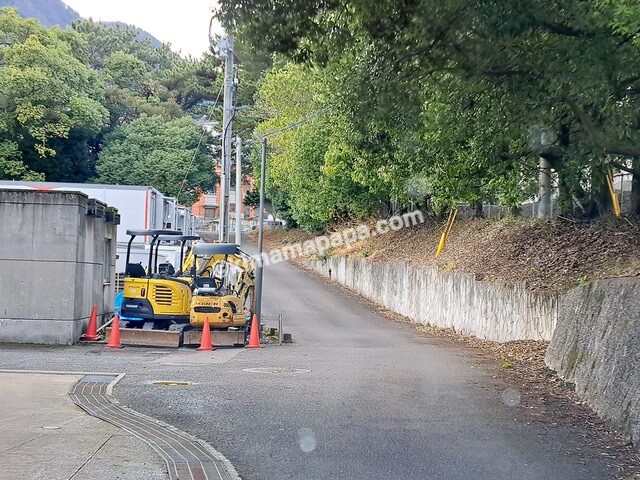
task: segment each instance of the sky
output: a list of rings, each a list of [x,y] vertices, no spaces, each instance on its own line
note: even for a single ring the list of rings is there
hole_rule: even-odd
[[[208,32],[212,9],[216,0],[62,0],[68,5],[78,12],[81,16],[86,18],[90,17],[97,21],[119,21],[134,25],[145,30],[163,42],[171,43],[173,51],[180,52],[183,56],[190,55],[198,57],[209,48]],[[218,27],[218,33],[223,31]]]

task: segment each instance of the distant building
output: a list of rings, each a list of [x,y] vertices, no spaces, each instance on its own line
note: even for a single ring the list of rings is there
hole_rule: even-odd
[[[215,191],[203,193],[197,201],[192,205],[191,210],[192,214],[198,219],[198,223],[206,230],[217,231],[219,221],[221,200],[221,193],[220,188],[216,187]],[[237,204],[241,210],[242,229],[250,228],[257,223],[256,212],[254,207],[244,206],[244,198],[246,194],[254,189],[255,185],[253,178],[250,176],[245,176],[241,188],[241,198],[236,200],[236,191],[235,186],[232,186],[229,196],[229,212],[230,232],[235,231],[235,216]],[[221,178],[220,166],[216,165],[215,169],[217,177]]]

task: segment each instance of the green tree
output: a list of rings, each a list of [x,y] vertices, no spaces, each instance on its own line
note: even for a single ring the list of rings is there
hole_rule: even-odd
[[[41,181],[45,180],[44,174],[33,171],[28,168],[21,158],[21,153],[18,146],[15,142],[5,140],[0,143],[0,179],[7,180],[18,180]]]
[[[149,39],[139,39],[136,29],[127,25],[108,25],[90,20],[82,19],[72,23],[71,29],[81,35],[84,41],[82,48],[78,50],[78,57],[93,68],[98,69],[104,68],[110,56],[116,52],[122,52],[132,55],[150,67],[159,70],[165,70],[180,62],[180,57],[170,49],[168,45],[154,48]]]
[[[95,182],[131,185],[151,185],[167,195],[178,197],[178,201],[188,204],[193,203],[203,190],[211,190],[215,181],[212,159],[207,151],[207,142],[202,138],[203,132],[191,118],[185,117],[169,120],[161,116],[148,116],[144,114],[138,118],[117,128],[106,137],[104,149],[100,152],[96,168],[98,175]]]
[[[218,58],[210,54],[206,54],[200,59],[186,59],[176,64],[170,69],[164,70],[158,79],[184,111],[196,113],[193,109],[203,101],[216,100],[222,84],[221,65]]]
[[[639,143],[635,137],[639,119],[640,56],[636,43],[638,19],[634,0],[618,2],[607,0],[466,2],[461,0],[348,1],[295,2],[258,0],[222,3],[220,16],[229,28],[240,24],[247,40],[325,69],[333,99],[346,117],[349,146],[354,151],[355,167],[371,173],[367,184],[377,189],[385,185],[396,199],[402,201],[402,184],[416,174],[430,172],[434,192],[441,203],[468,198],[500,198],[509,203],[528,193],[538,155],[544,154],[558,173],[562,207],[590,213],[606,204],[605,171],[612,167],[634,172],[640,213]],[[542,152],[528,144],[529,136],[541,126],[554,132],[555,142]],[[456,115],[456,122],[447,121],[448,114]],[[521,196],[514,192],[522,185]]]
[[[21,18],[14,9],[0,9],[0,117],[0,178],[60,181],[88,181],[96,176],[96,162],[101,151],[105,151],[103,158],[117,158],[117,151],[132,153],[143,149],[145,158],[152,164],[156,161],[162,168],[148,176],[160,186],[167,186],[166,194],[181,194],[181,201],[192,197],[198,187],[211,184],[212,174],[201,165],[207,156],[208,136],[196,150],[201,131],[186,114],[203,114],[199,110],[206,100],[214,98],[219,89],[220,61],[209,54],[202,59],[182,59],[166,45],[155,47],[147,40],[140,40],[135,29],[126,26],[102,24],[82,19],[66,29],[44,27],[35,20]],[[116,175],[110,171],[108,166],[102,165],[106,177],[116,180],[126,175],[127,165],[121,162],[122,171]],[[156,146],[151,143],[140,144],[145,125],[152,130],[147,140],[161,142]],[[198,152],[192,169],[184,163],[190,152]],[[160,131],[167,126],[176,139],[172,140]],[[189,169],[185,185],[172,183],[186,174]],[[128,177],[129,184],[145,182],[146,175],[134,180]],[[173,156],[174,164],[167,160]]]
[[[290,64],[267,75],[257,94],[259,112],[269,119],[257,125],[260,135],[269,135],[270,150],[267,188],[271,198],[282,200],[273,203],[274,207],[278,204],[282,218],[289,216],[298,224],[308,230],[319,230],[332,221],[360,216],[370,212],[375,204],[374,196],[369,189],[358,182],[352,167],[353,160],[351,150],[342,142],[344,123],[339,114],[330,110],[325,102],[326,94],[322,77],[317,71]],[[290,211],[282,211],[283,207]]]
[[[69,45],[59,38],[60,29],[46,30],[34,21],[20,19],[14,9],[1,9],[0,14],[0,35],[10,40],[0,48],[0,135],[6,151],[13,162],[23,162],[25,168],[18,168],[22,176],[32,171],[44,173],[48,180],[59,181],[88,178],[91,173],[92,166],[89,161],[89,142],[105,124],[107,112],[101,103],[104,93],[104,88],[97,75],[73,56]],[[14,149],[16,144],[20,153]]]
[[[151,79],[151,68],[142,61],[133,55],[122,51],[117,51],[108,56],[104,66],[105,76],[111,84],[123,89],[126,89],[139,95],[146,97],[150,96],[152,92]]]

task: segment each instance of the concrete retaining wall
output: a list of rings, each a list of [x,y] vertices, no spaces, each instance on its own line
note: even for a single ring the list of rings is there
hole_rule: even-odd
[[[0,190],[0,342],[59,344],[70,344],[77,341],[85,328],[93,305],[97,305],[100,314],[110,312],[113,304],[116,236],[116,225],[106,221],[105,217],[94,217],[87,215],[88,197],[81,193],[22,190]],[[111,263],[105,271],[105,258]],[[107,248],[111,253],[105,254]]]
[[[307,260],[308,266],[389,309],[412,319],[418,323],[453,329],[460,333],[500,342],[525,339],[550,340],[555,327],[557,312],[557,297],[538,295],[527,291],[522,285],[511,286],[475,280],[474,276],[462,273],[439,273],[433,268],[411,266],[405,263],[379,263],[364,259],[340,257],[335,256],[324,260]]]
[[[624,432],[632,438],[636,447],[640,447],[640,278],[620,278],[596,281],[584,286],[573,289],[561,298],[557,327],[546,356],[547,365],[568,381],[575,383],[577,394],[619,431]]]

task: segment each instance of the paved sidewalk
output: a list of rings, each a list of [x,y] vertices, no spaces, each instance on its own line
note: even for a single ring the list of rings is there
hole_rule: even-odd
[[[168,476],[164,461],[143,441],[106,422],[90,416],[74,404],[69,394],[70,389],[83,376],[72,375],[20,373],[0,373],[0,462],[3,480],[115,480],[166,480]]]

